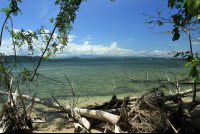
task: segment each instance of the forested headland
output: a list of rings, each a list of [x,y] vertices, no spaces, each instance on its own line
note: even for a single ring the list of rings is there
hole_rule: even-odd
[[[117,60],[124,59],[158,59],[158,58],[152,57],[106,57],[90,58],[86,58],[74,57],[70,57],[68,58],[55,58],[57,59],[50,58],[42,60],[43,61],[73,61],[88,60],[108,60],[119,59]],[[16,59],[17,62],[38,62],[40,60],[40,56],[17,56]],[[8,62],[10,63],[15,61],[15,56],[13,55],[8,55],[10,56],[5,56],[4,58],[4,62]],[[160,59],[166,59],[164,58],[159,58]]]

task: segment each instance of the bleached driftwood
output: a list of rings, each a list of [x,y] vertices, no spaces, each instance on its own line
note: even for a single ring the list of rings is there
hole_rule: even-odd
[[[107,133],[108,127],[108,122],[105,127],[104,133]]]
[[[80,130],[84,130],[88,132],[89,128],[90,130],[91,124],[86,118],[82,117],[81,118],[81,124],[76,122],[74,122],[74,127],[75,131],[79,132]],[[81,125],[82,123],[83,125]],[[84,125],[84,127],[82,126]]]
[[[163,97],[163,102],[167,102],[165,101],[171,100],[175,98],[182,97],[187,97],[189,93],[190,94],[195,91],[193,89],[189,89],[183,92],[180,92],[176,93],[166,96]],[[196,88],[196,92],[200,91],[200,87],[198,88]]]
[[[33,107],[34,103],[35,93],[33,97],[32,96],[31,104],[26,108],[25,106],[22,97],[21,99],[21,94],[19,88],[16,88],[16,89],[15,93],[12,93],[12,95],[9,89],[8,95],[8,99],[6,103],[2,105],[2,111],[0,117],[0,133],[14,132],[18,132],[18,130],[21,130],[24,126],[28,126],[30,129],[32,126],[31,122],[32,123],[38,123],[38,122],[42,123],[45,121],[38,121],[34,119],[33,120],[30,116],[31,111]],[[18,101],[17,102],[17,97],[20,97],[23,105],[23,112],[20,111],[20,107],[21,107]],[[12,78],[11,81],[10,83],[12,83]]]
[[[167,101],[170,100],[171,100],[178,97],[184,97],[193,92],[193,89],[189,89],[183,92],[175,93],[167,96],[163,96],[163,97],[159,99],[163,100],[161,101],[162,103]],[[34,101],[36,103],[41,104],[50,108],[60,109],[61,111],[61,109],[58,104],[45,101],[41,100],[37,98],[35,98]],[[23,99],[32,100],[33,97],[26,95],[21,95],[21,96]],[[64,104],[64,108],[69,112],[71,112],[71,106],[65,105]],[[131,101],[135,101],[141,97],[130,97],[129,100]],[[0,94],[4,95],[8,95],[8,92],[6,92],[0,91]],[[196,89],[197,92],[200,91],[200,87]],[[82,109],[83,108],[78,108],[78,109]],[[15,94],[13,93],[12,93],[13,95]],[[85,110],[83,109],[82,111],[83,111]],[[83,112],[84,115],[85,112]],[[118,109],[117,110],[118,112]]]
[[[71,113],[72,109],[78,113],[80,115],[86,117],[98,119],[110,123],[108,124],[117,125],[120,118],[120,116],[112,114],[107,111],[92,110],[88,109],[81,108],[69,106],[67,105],[62,105],[62,106],[67,112]],[[173,94],[167,96],[159,97],[155,98],[161,103],[164,104],[164,102],[171,100],[178,97],[183,97],[187,95],[188,94],[192,93],[194,91],[191,89],[187,90],[186,91]],[[48,107],[57,109],[62,110],[62,109],[57,103],[53,103],[44,101],[37,98],[34,98],[27,95],[21,95],[21,98],[29,100],[33,100],[35,102],[33,103],[38,103]],[[8,92],[4,92],[0,91],[0,94],[8,94]],[[200,87],[199,89],[198,87],[196,91],[200,91]],[[131,100],[136,100],[136,98],[135,98]],[[13,94],[14,96],[14,93]]]
[[[127,133],[129,132],[125,132],[121,130],[119,126],[115,125],[115,133]]]
[[[76,112],[77,110],[78,112],[81,116],[83,116],[91,118],[95,118],[109,123],[115,125],[117,122],[119,118],[119,116],[112,114],[111,114],[107,112],[96,110],[85,109],[76,107],[73,107],[66,105],[62,105],[62,106],[67,112],[71,113],[71,109],[73,108]],[[41,104],[50,108],[54,108],[57,109],[62,110],[60,106],[56,103],[47,102],[39,99],[38,98],[34,98],[34,102],[37,103]],[[33,99],[33,97],[26,95],[22,95],[20,96],[24,99],[31,100]],[[8,92],[4,92],[0,91],[0,94],[8,94]]]
[[[115,72],[115,74],[119,75],[120,76],[126,77],[126,78],[135,82],[140,82],[140,80],[136,80],[133,76],[133,78],[131,78],[127,75],[119,74]]]

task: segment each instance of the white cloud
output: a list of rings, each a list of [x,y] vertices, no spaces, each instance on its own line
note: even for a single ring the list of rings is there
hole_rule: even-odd
[[[40,12],[39,17],[39,18],[44,17],[48,12],[49,7],[48,9],[49,6],[49,3],[46,1],[41,1],[37,4],[40,6],[37,7]]]
[[[8,45],[6,46],[11,45],[12,45],[12,41],[11,38],[9,39],[2,39],[2,44],[4,45]]]
[[[200,44],[200,42],[194,42],[191,44]]]
[[[114,42],[113,44],[112,42],[110,48],[114,48],[112,49],[117,48],[117,42]]]
[[[137,25],[132,25],[132,27],[137,27]]]
[[[91,39],[93,39],[89,37],[91,37],[91,35],[88,35],[86,36],[90,36],[86,38],[79,41],[83,41]]]
[[[12,53],[10,46],[9,48],[3,44],[2,45],[0,51],[0,53],[4,53],[6,55],[14,55],[14,53]]]
[[[155,50],[155,51],[149,53],[152,54],[166,54],[168,52],[162,51]]]
[[[149,52],[148,55],[151,56],[155,56],[160,57],[158,56],[165,57],[171,57],[175,55],[171,52],[163,51],[156,50],[152,52]]]
[[[174,44],[172,45],[168,45],[170,46],[174,46],[181,45],[183,44]]]
[[[73,35],[69,35],[68,38],[69,38],[68,42],[71,42],[75,39],[72,38],[77,38],[77,37]]]
[[[196,38],[196,40],[194,40],[193,39],[192,44],[200,44],[200,38]]]
[[[43,17],[47,12],[49,10],[45,9],[42,9],[44,10],[40,13],[39,18]]]
[[[130,37],[127,41],[126,39],[126,42],[129,42],[136,39],[131,39]]]
[[[64,50],[63,53],[59,52],[56,53],[56,56],[59,57],[63,57],[85,55],[92,55],[111,56],[141,56],[143,55],[142,52],[145,53],[145,51],[134,51],[130,49],[126,49],[120,48],[117,46],[117,42],[115,42],[111,43],[109,47],[103,46],[107,44],[102,45],[90,44],[93,42],[86,41],[85,40],[83,44],[77,44],[73,43],[73,40],[78,37],[73,35],[69,35],[68,38],[69,38],[67,46]],[[13,55],[13,50],[10,49],[14,46],[8,48],[6,47],[10,44],[12,45],[12,43],[10,39],[8,41],[8,39],[3,41],[1,49],[1,52],[3,52],[7,55]],[[41,39],[38,41],[34,40],[34,56],[39,55],[39,56],[42,54],[39,48],[41,47],[45,48],[46,46],[46,44],[40,42],[42,41]],[[28,44],[26,44],[20,48],[23,50],[17,55],[29,55],[27,54],[31,51],[28,50]],[[17,32],[21,30],[14,29],[15,32]],[[48,31],[50,30],[45,30],[46,33],[50,32]],[[57,35],[55,32],[54,37],[54,39]],[[17,51],[19,50],[16,46]],[[30,29],[29,32],[32,32]],[[61,45],[60,43],[59,47]],[[25,34],[27,34],[26,32]]]
[[[64,56],[77,55],[75,56],[84,55],[94,55],[111,56],[140,56],[143,54],[139,51],[135,52],[135,51],[128,49],[118,48],[117,46],[117,42],[111,43],[110,47],[106,47],[102,45],[90,45],[88,41],[85,41],[82,45],[78,45],[73,43],[68,43],[68,45],[64,51],[63,53],[59,52],[58,51],[57,56]],[[141,51],[144,52],[146,51]]]
[[[1,50],[0,52],[5,54],[6,55],[14,55],[14,49],[13,51],[14,46],[12,44],[12,40],[11,38],[9,39],[3,39],[2,41],[2,45],[0,50]],[[39,47],[44,47],[44,49],[46,45],[40,41],[42,41],[40,38],[37,42],[34,38],[33,40],[34,50],[34,54],[33,54],[34,56],[39,55],[41,55],[41,51],[40,51]],[[27,54],[31,52],[28,49],[28,45],[25,41],[25,44],[21,46],[21,48],[20,48],[17,46],[15,46],[15,48],[18,56],[19,55],[29,55]],[[17,33],[15,32],[19,32],[21,31],[17,29],[13,29],[14,32]],[[44,31],[48,33],[49,31],[50,30],[46,30]],[[28,33],[24,32],[22,33],[25,35]],[[27,30],[27,31],[32,32],[31,30]],[[56,33],[55,35],[57,35]],[[21,49],[21,51],[19,50]]]
[[[172,56],[174,55],[169,55],[169,53],[165,51],[162,51],[156,50],[152,52],[138,51],[134,51],[130,49],[126,49],[120,48],[117,46],[117,42],[110,43],[110,46],[108,47],[101,45],[91,45],[89,41],[84,41],[84,43],[82,44],[77,44],[73,43],[73,40],[78,37],[73,35],[69,35],[69,41],[67,46],[64,50],[63,53],[59,52],[56,53],[57,58],[62,57],[67,57],[85,55],[91,55],[110,56],[142,56],[146,55],[155,56],[163,56],[165,57]],[[2,45],[0,51],[6,55],[14,55],[12,48],[13,46],[11,45],[12,43],[11,39],[4,39],[6,40],[2,40]],[[35,47],[40,45],[40,47],[45,47],[45,45],[35,41],[34,51],[34,55],[32,56],[39,56],[42,54],[39,48]],[[28,55],[29,52],[27,43],[25,45],[21,47],[22,50],[23,51],[18,54],[20,55]],[[48,31],[46,30],[46,32],[50,32]],[[57,35],[56,32],[55,35]],[[9,46],[9,48],[6,47]]]
[[[13,28],[13,31],[16,32],[20,32],[20,30]]]

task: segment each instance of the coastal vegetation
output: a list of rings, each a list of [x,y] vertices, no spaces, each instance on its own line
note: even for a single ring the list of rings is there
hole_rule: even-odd
[[[118,59],[157,59],[154,57],[102,57],[92,58],[94,57],[88,58],[82,58],[78,57],[74,56],[76,57],[63,58],[59,58],[53,59],[55,58],[49,58],[45,60],[42,60],[42,62],[47,61],[73,61],[88,60],[103,60]],[[38,62],[40,60],[40,56],[17,56],[16,58],[17,62]],[[8,56],[4,56],[5,60],[2,62],[7,63],[13,63],[13,62],[15,59],[15,55],[10,55]]]
[[[197,52],[196,52],[194,57],[192,46],[192,41],[198,42],[199,41],[197,37],[200,35],[194,35],[192,36],[191,32],[194,31],[196,32],[196,29],[192,27],[195,27],[198,23],[199,25],[200,13],[200,5],[199,1],[193,1],[185,0],[187,1],[179,0],[169,0],[168,3],[168,7],[175,8],[176,8],[179,10],[177,14],[171,15],[171,17],[169,19],[162,17],[161,18],[162,12],[158,12],[158,17],[150,16],[152,19],[152,17],[157,20],[153,21],[148,21],[145,23],[149,24],[154,23],[154,28],[156,24],[157,25],[161,26],[168,23],[169,25],[169,23],[173,24],[173,28],[174,27],[171,31],[161,32],[164,33],[168,33],[166,34],[172,33],[173,37],[172,36],[172,41],[175,41],[179,39],[180,37],[180,33],[183,32],[185,33],[188,38],[190,49],[190,51],[182,52],[175,52],[174,57],[182,56],[183,57],[187,57],[187,62],[184,67],[185,67],[191,64],[189,72],[189,76],[193,78],[194,82],[194,88],[193,101],[195,101],[196,93],[196,83],[199,83],[200,81],[199,76],[199,72],[196,67],[199,63],[199,58]],[[152,26],[151,30],[153,28]]]
[[[5,56],[4,53],[0,52],[1,59],[0,60],[0,77],[1,81],[0,85],[5,88],[6,91],[0,91],[0,94],[8,95],[8,100],[2,106],[2,111],[0,117],[0,132],[20,132],[32,128],[32,123],[42,123],[46,122],[45,120],[41,121],[39,117],[32,118],[31,112],[35,103],[41,104],[45,106],[66,112],[67,116],[66,117],[67,121],[64,123],[74,122],[74,128],[76,132],[85,132],[90,133],[91,125],[95,122],[99,122],[99,120],[107,123],[104,132],[108,132],[108,124],[109,124],[115,127],[115,132],[187,132],[198,132],[200,127],[199,123],[192,119],[190,113],[194,108],[200,104],[200,100],[196,98],[196,92],[200,91],[200,88],[195,86],[200,82],[197,66],[199,62],[198,54],[193,55],[190,32],[192,26],[199,22],[200,16],[200,0],[168,0],[169,7],[179,9],[178,14],[172,15],[169,21],[174,23],[174,30],[166,32],[173,35],[172,40],[174,41],[179,39],[181,31],[188,31],[190,50],[184,53],[177,52],[174,56],[175,58],[181,55],[189,60],[184,66],[192,65],[189,70],[189,75],[194,81],[194,89],[189,89],[185,91],[181,91],[181,87],[179,87],[179,82],[171,82],[166,71],[166,80],[157,79],[158,82],[165,81],[176,89],[174,93],[172,93],[170,88],[170,95],[166,95],[162,88],[167,86],[164,84],[150,89],[143,95],[136,97],[126,96],[122,99],[118,99],[115,90],[115,82],[113,81],[114,84],[113,95],[109,101],[102,104],[90,105],[91,106],[78,107],[80,92],[78,97],[75,94],[74,88],[67,76],[65,74],[66,81],[69,83],[72,96],[70,101],[70,105],[65,105],[60,103],[52,93],[52,97],[55,102],[48,102],[37,98],[35,93],[33,97],[26,95],[20,91],[19,83],[33,82],[37,81],[38,69],[42,61],[51,61],[56,59],[49,59],[50,55],[54,58],[57,51],[62,51],[67,45],[69,32],[73,29],[71,23],[75,22],[76,14],[82,1],[83,0],[56,0],[55,5],[60,5],[60,11],[56,18],[49,19],[49,21],[55,25],[51,33],[44,30],[44,26],[32,32],[23,30],[16,32],[13,31],[13,23],[10,29],[6,24],[8,19],[12,21],[11,15],[16,16],[20,13],[22,13],[17,4],[23,2],[20,0],[11,0],[9,7],[0,10],[5,13],[6,17],[3,26],[2,24],[0,47],[2,43],[2,37],[4,29],[8,31],[12,38],[14,56]],[[34,52],[34,40],[43,40],[41,41],[47,45],[40,47],[42,55],[40,56],[32,56]],[[28,45],[30,56],[18,56],[16,49],[18,46],[20,52],[22,46],[27,43]],[[28,70],[19,63],[28,61],[38,62],[34,70]],[[14,70],[21,65],[23,69],[18,72],[19,77],[14,77],[12,70]],[[186,103],[181,99],[188,96],[193,93],[193,98],[191,102]],[[133,82],[140,82],[139,79],[131,78],[126,74],[124,75],[116,73],[118,75],[125,77]],[[164,24],[165,22],[159,20],[147,22],[149,24],[154,23],[160,26]],[[142,83],[151,82],[148,76],[148,70],[146,70],[146,80]],[[80,58],[74,57],[66,59],[57,59],[60,60],[80,60]],[[26,106],[24,100],[29,100],[31,101],[30,105]],[[54,33],[57,27],[59,33],[56,37]],[[159,19],[164,19],[159,16],[163,13],[159,12],[158,11]],[[168,103],[173,101],[173,106]],[[10,67],[9,62],[13,62]],[[13,93],[13,88],[16,91]],[[22,80],[20,76],[23,76]]]

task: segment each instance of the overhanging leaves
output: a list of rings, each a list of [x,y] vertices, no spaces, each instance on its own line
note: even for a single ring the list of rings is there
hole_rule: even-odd
[[[172,40],[174,41],[179,39],[180,37],[180,35],[178,27],[175,27],[172,32],[173,36]]]
[[[199,83],[200,79],[199,78],[199,71],[197,70],[195,65],[192,65],[189,71],[189,76],[193,78],[193,80],[197,83]]]
[[[177,53],[174,57],[178,57],[181,53]]]

